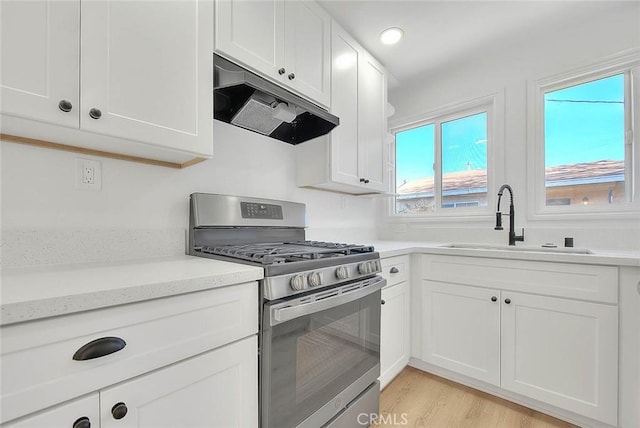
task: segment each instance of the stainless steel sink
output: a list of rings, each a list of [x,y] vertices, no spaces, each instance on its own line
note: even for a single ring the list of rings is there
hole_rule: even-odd
[[[524,246],[513,246],[489,244],[459,244],[449,244],[439,246],[445,248],[470,249],[479,250],[515,251],[518,252],[539,252],[548,253],[571,254],[579,254],[586,255],[594,253],[588,249],[574,248],[559,248]]]

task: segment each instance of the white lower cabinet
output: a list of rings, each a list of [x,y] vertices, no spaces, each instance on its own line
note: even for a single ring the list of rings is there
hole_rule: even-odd
[[[618,421],[618,340],[617,272],[611,272],[612,267],[574,265],[443,256],[422,256],[421,319],[418,336],[421,342],[421,361],[499,387],[507,397],[511,392],[516,400],[531,399],[531,405],[548,410],[549,404],[573,419],[574,415],[615,426]],[[558,280],[538,284],[541,274]],[[581,299],[588,293],[602,301],[586,301]],[[524,287],[532,292],[523,293]]]
[[[503,292],[502,313],[502,388],[560,407],[591,418],[615,425],[617,420],[618,364],[618,311],[616,306],[511,292]]]
[[[68,402],[37,414],[37,415],[27,417],[16,422],[1,425],[6,428],[95,428],[100,427],[99,418],[99,393],[93,393],[91,395]]]
[[[406,367],[409,361],[410,353],[411,327],[411,301],[410,297],[411,293],[409,279],[410,264],[408,255],[385,258],[381,260],[381,276],[385,278],[387,282],[381,293],[381,323],[380,346],[380,385],[382,389]]]
[[[423,310],[423,361],[496,385],[500,385],[500,312],[499,303],[500,291],[496,290],[427,281],[423,281],[424,289],[422,306]]]
[[[381,372],[380,379],[382,389],[408,364],[410,352],[410,289],[408,281],[382,289],[381,328],[381,343],[380,356]]]
[[[26,322],[0,326],[2,341],[0,375],[0,421],[3,427],[75,428],[144,427],[258,427],[258,375],[257,371],[258,287],[255,281],[178,295]]]
[[[52,409],[3,426],[7,428],[88,428],[179,427],[184,428],[213,427],[257,427],[258,422],[257,371],[257,335],[189,359],[79,399],[57,406]]]
[[[241,341],[156,371],[100,392],[101,428],[134,428],[179,427],[183,428],[214,427],[257,427],[258,422],[257,371],[257,335]],[[124,413],[126,408],[126,413],[121,419],[116,418]]]

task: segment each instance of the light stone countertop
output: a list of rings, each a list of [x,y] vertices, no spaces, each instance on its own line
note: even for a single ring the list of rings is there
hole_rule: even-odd
[[[54,265],[0,269],[0,325],[3,325],[118,305],[263,279],[263,269],[247,265],[185,255],[179,256],[122,262],[89,263],[69,265]],[[367,245],[373,245],[383,258],[414,253],[464,256],[616,266],[631,266],[640,267],[640,253],[631,251],[625,252],[592,249],[593,255],[553,253],[541,248],[529,247],[530,251],[514,250],[505,246],[487,249],[448,248],[442,243],[405,241],[368,241]]]
[[[247,265],[184,255],[180,256],[123,262],[91,263],[1,269],[0,295],[1,307],[0,325],[9,324],[146,300],[253,281],[263,278],[263,269]]]
[[[551,252],[547,249],[541,247],[521,246],[517,250],[509,249],[507,245],[489,245],[490,249],[470,248],[449,248],[445,246],[456,243],[440,243],[409,241],[368,241],[367,245],[373,245],[382,258],[414,253],[452,255],[520,260],[545,261],[584,264],[618,266],[633,266],[640,267],[640,252],[590,249],[593,254],[576,254]]]

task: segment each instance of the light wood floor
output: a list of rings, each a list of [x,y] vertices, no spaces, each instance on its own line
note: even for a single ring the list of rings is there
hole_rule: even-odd
[[[381,392],[380,423],[375,427],[479,428],[491,427],[498,428],[564,428],[575,427],[573,425],[527,408],[476,390],[408,366]]]

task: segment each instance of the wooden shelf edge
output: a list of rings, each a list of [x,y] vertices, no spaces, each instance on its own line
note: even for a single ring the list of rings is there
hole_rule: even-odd
[[[1,133],[0,140],[10,142],[40,147],[50,149],[65,151],[114,159],[140,163],[171,168],[178,169],[186,168],[206,160],[206,158],[196,157],[181,163],[157,160],[134,156],[115,153],[69,145],[42,140],[17,136]]]

